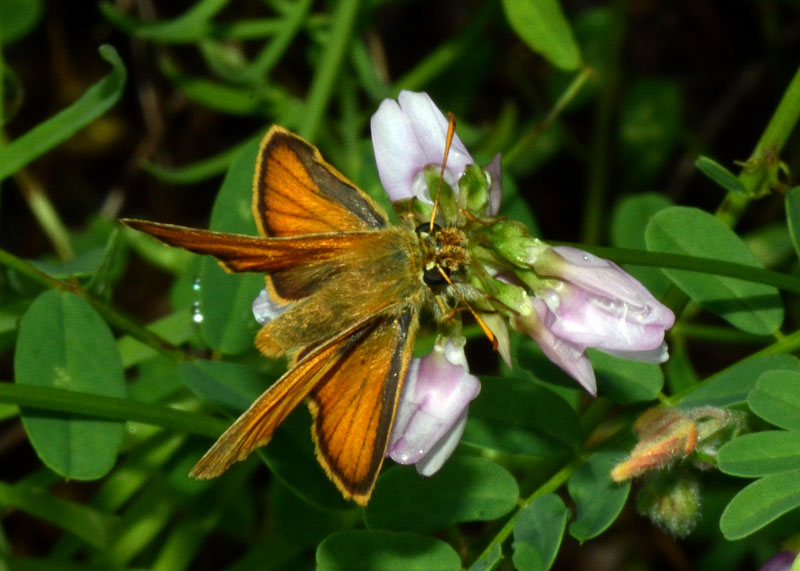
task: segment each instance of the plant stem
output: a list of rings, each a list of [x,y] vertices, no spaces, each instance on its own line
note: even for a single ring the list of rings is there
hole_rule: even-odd
[[[340,0],[333,15],[326,46],[316,73],[312,81],[303,120],[297,132],[306,139],[313,140],[319,128],[342,66],[343,59],[352,36],[352,32],[359,5],[359,0]]]
[[[227,423],[219,418],[160,405],[88,393],[41,386],[24,385],[16,383],[0,382],[0,401],[15,404],[21,407],[70,413],[82,416],[124,421],[135,421],[172,430],[215,438],[226,429]]]
[[[77,286],[58,279],[43,272],[28,262],[0,248],[0,264],[5,266],[19,273],[48,288],[72,293],[81,297],[91,304],[103,317],[108,323],[160,352],[171,359],[178,361],[184,360],[186,356],[184,352],[165,339],[141,326],[122,314],[106,303],[91,296]]]
[[[476,562],[484,559],[488,561],[491,556],[493,551],[503,543],[512,533],[517,516],[523,508],[530,504],[535,499],[545,494],[555,491],[565,483],[583,461],[580,457],[575,459],[562,468],[530,495],[519,502],[519,507],[506,522],[496,535],[492,539],[481,554],[476,558]]]
[[[602,89],[598,100],[593,131],[593,137],[587,185],[587,192],[583,206],[583,229],[582,242],[589,244],[600,243],[604,229],[603,225],[607,219],[605,206],[607,178],[607,172],[610,154],[615,103],[619,84],[621,53],[625,31],[627,0],[616,0],[612,6],[605,56],[599,73],[602,80]]]
[[[748,161],[754,168],[743,168],[738,179],[745,185],[746,193],[728,193],[716,212],[716,216],[727,225],[732,228],[737,224],[751,200],[753,195],[765,181],[766,171],[771,162],[777,161],[783,146],[800,118],[800,66],[785,91],[776,109],[756,145]]]

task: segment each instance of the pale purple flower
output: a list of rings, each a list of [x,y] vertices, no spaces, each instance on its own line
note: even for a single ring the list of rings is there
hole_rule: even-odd
[[[463,433],[466,422],[469,403],[476,397],[480,390],[479,379],[469,373],[463,347],[457,347],[449,340],[444,347],[437,346],[433,352],[420,359],[412,359],[407,372],[390,438],[387,455],[400,464],[414,464],[421,475],[430,476],[438,470],[455,449]]]
[[[381,182],[392,202],[415,197],[425,203],[434,203],[424,177],[424,169],[429,166],[440,167],[444,156],[449,121],[433,102],[428,93],[419,93],[402,90],[397,100],[385,99],[371,118],[371,133],[375,157]],[[450,147],[443,179],[455,190],[467,166],[475,162],[458,136],[454,135]],[[495,214],[499,208],[501,193],[500,163],[498,155],[486,169],[492,178],[489,196],[489,214]]]
[[[558,366],[577,381],[592,395],[596,395],[596,378],[591,363],[585,353],[585,348],[554,335],[550,327],[554,319],[553,315],[542,300],[533,298],[530,302],[535,311],[529,316],[517,315],[514,319],[514,326],[517,330],[530,336],[535,341],[547,358]]]
[[[793,564],[797,558],[797,553],[790,551],[781,551],[773,556],[762,565],[759,569],[759,571],[791,571]]]
[[[540,276],[559,278],[553,288],[548,289],[540,295],[553,317],[548,326],[554,335],[582,347],[593,347],[602,351],[627,358],[652,362],[663,362],[667,357],[663,334],[674,324],[674,313],[656,299],[643,285],[613,262],[572,247],[557,246],[533,262],[534,269]]]
[[[540,277],[553,279],[545,281],[533,303],[536,310],[535,315],[515,318],[515,326],[535,339],[550,360],[557,364],[594,395],[596,389],[595,378],[584,349],[591,347],[622,358],[655,363],[662,363],[669,357],[663,335],[674,324],[674,315],[671,310],[656,300],[644,286],[614,263],[578,249],[564,246],[550,248],[538,246],[531,249],[530,263]]]

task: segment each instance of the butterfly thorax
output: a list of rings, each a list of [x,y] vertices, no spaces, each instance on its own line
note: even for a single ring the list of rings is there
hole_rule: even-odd
[[[422,273],[422,280],[431,290],[434,294],[438,294],[451,285],[454,279],[458,279],[466,266],[468,257],[466,236],[460,228],[454,226],[442,228],[434,224],[432,230],[430,224],[420,224],[416,229],[420,244],[423,264]]]

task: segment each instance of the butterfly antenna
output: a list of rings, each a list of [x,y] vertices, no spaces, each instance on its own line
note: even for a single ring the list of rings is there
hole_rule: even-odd
[[[429,225],[430,232],[433,232],[435,217],[437,212],[441,187],[449,152],[455,129],[455,122],[456,124],[454,113],[448,113],[449,120],[444,153],[443,159],[440,171],[440,175]]]

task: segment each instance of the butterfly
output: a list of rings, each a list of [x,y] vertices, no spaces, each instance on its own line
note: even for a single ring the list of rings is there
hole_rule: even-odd
[[[254,176],[252,210],[260,236],[256,237],[189,228],[134,219],[122,219],[123,224],[149,234],[170,245],[213,256],[228,272],[260,272],[266,274],[266,291],[280,314],[262,327],[255,340],[256,347],[269,358],[289,357],[289,370],[266,390],[221,436],[191,470],[192,477],[214,478],[268,442],[276,428],[305,399],[312,413],[312,434],[318,461],[345,498],[365,506],[372,493],[385,456],[403,382],[410,360],[423,309],[429,311],[438,323],[446,323],[464,308],[474,312],[466,300],[473,289],[468,282],[468,235],[459,225],[435,223],[435,208],[429,221],[419,224],[409,208],[394,225],[379,205],[323,159],[316,147],[280,126],[273,126],[261,142]],[[455,126],[451,119],[448,146]]]

